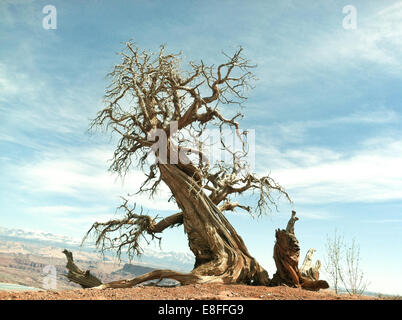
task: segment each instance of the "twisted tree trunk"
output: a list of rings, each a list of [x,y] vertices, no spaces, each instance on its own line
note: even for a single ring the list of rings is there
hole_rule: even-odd
[[[174,196],[178,205],[183,210],[183,223],[185,231],[188,237],[190,250],[194,253],[196,260],[194,270],[190,273],[208,281],[227,283],[239,283],[267,285],[269,282],[268,274],[249,253],[242,239],[218,208],[202,190],[195,180],[177,166],[169,164],[161,164],[160,167],[163,181],[168,185]]]

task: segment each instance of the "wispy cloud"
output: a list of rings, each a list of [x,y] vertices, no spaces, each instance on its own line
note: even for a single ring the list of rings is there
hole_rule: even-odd
[[[119,196],[125,196],[128,194],[132,194],[137,191],[145,177],[141,171],[134,169],[123,180],[107,171],[107,162],[111,157],[112,153],[110,148],[105,147],[101,147],[89,149],[71,147],[64,150],[55,150],[51,153],[47,152],[42,154],[38,161],[25,164],[19,168],[17,179],[22,182],[21,190],[32,194],[46,194],[50,197],[57,195],[67,196],[82,201],[97,202],[100,198],[102,203],[117,204]],[[132,199],[140,205],[150,209],[165,210],[177,210],[177,206],[167,201],[170,195],[166,186],[162,185],[159,195],[155,199],[151,199],[145,194],[133,196]],[[50,207],[45,207],[43,213],[50,212],[56,208]],[[57,210],[75,210],[74,208],[62,206]]]
[[[26,211],[31,214],[42,214],[47,216],[52,215],[56,216],[81,213],[90,214],[94,214],[101,212],[107,212],[109,209],[109,207],[100,206],[88,207],[73,206],[59,205],[55,205],[51,206],[35,206],[27,208]]]
[[[275,153],[279,158],[274,162],[278,166],[271,171],[271,176],[287,188],[294,200],[299,203],[361,202],[384,201],[389,200],[402,199],[402,171],[400,167],[402,160],[402,140],[385,138],[374,141],[369,139],[360,145],[360,149],[356,150],[351,154],[334,153],[331,149],[305,149],[293,150],[283,154],[275,149],[276,153],[270,152],[271,157]],[[289,157],[293,152],[297,157]]]
[[[336,217],[333,213],[328,212],[324,210],[318,210],[304,209],[299,211],[298,211],[297,215],[303,219],[312,220],[323,220],[321,221],[332,220],[337,219],[337,215]],[[286,219],[288,218],[287,216]]]
[[[317,79],[327,79],[328,75],[332,76],[331,82],[335,87],[343,84],[338,82],[340,75],[352,78],[364,78],[365,72],[376,69],[382,73],[402,78],[402,64],[401,60],[402,52],[402,7],[400,2],[387,7],[387,3],[377,6],[375,10],[364,10],[364,4],[356,5],[358,21],[356,30],[345,30],[341,24],[344,17],[342,13],[343,3],[333,3],[321,6],[329,20],[325,24],[319,19],[305,21],[280,19],[274,36],[270,37],[270,41],[266,41],[267,35],[261,33],[269,28],[263,30],[260,25],[246,42],[252,44],[261,43],[264,48],[250,53],[253,58],[262,68],[263,72],[257,74],[261,80],[259,88],[281,87],[285,88]],[[269,19],[265,21],[268,25],[272,23]],[[384,7],[379,11],[378,7]]]
[[[267,130],[276,136],[280,138],[279,143],[288,142],[306,142],[306,135],[310,129],[321,129],[330,130],[334,128],[345,127],[350,127],[353,125],[363,125],[367,126],[374,125],[383,125],[396,124],[400,122],[401,118],[400,114],[391,108],[387,108],[381,106],[368,110],[360,110],[343,116],[328,118],[330,117],[313,120],[288,121],[274,124],[264,130]],[[272,139],[273,144],[278,140]]]
[[[85,89],[79,88],[72,86],[63,90],[64,94],[61,96],[55,91],[49,89],[53,86],[46,77],[36,72],[34,80],[31,75],[24,73],[16,73],[9,70],[3,65],[0,65],[0,88],[1,92],[0,99],[0,139],[11,141],[21,144],[30,145],[36,143],[32,133],[46,133],[48,138],[45,140],[41,139],[44,144],[59,136],[75,135],[83,133],[88,125],[88,117],[82,116],[82,107],[85,105],[96,105],[97,100],[92,97],[89,88]]]
[[[402,224],[402,219],[374,219],[372,220],[366,220],[363,222],[367,223],[382,224]]]
[[[6,72],[6,67],[2,64],[0,64],[0,89],[2,93],[0,97],[0,101],[4,101],[5,100],[7,96],[16,94],[18,91],[18,85],[10,79],[10,74]]]

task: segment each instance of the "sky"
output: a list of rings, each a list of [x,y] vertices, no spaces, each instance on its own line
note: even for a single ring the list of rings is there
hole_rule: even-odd
[[[361,249],[361,265],[371,291],[402,295],[402,94],[400,88],[402,77],[402,1],[255,1],[100,1],[56,1],[2,0],[0,4],[0,226],[44,231],[81,238],[94,221],[104,221],[114,217],[121,196],[136,191],[144,177],[135,167],[123,181],[106,170],[115,146],[108,135],[88,132],[89,123],[101,108],[107,82],[105,76],[119,60],[117,53],[130,38],[140,47],[154,52],[164,43],[171,52],[183,51],[184,60],[216,64],[223,61],[222,51],[233,52],[241,45],[247,58],[258,66],[253,70],[258,79],[245,105],[242,127],[256,131],[256,170],[260,175],[269,174],[287,190],[293,201],[292,205],[280,199],[279,210],[255,219],[241,213],[229,213],[227,217],[243,238],[251,253],[267,270],[271,277],[275,271],[273,252],[275,229],[285,227],[293,208],[300,218],[296,225],[296,234],[301,244],[301,260],[310,247],[317,248],[316,257],[324,261],[326,239],[337,230],[349,242],[356,239]],[[144,194],[134,199],[150,214],[164,216],[178,209],[168,201],[168,192],[163,188],[157,198],[149,199]],[[189,252],[183,228],[167,230],[163,235],[162,249]],[[45,29],[42,23],[49,11],[42,12],[46,5],[53,5],[57,13],[56,29]],[[352,5],[356,14],[356,28],[348,28],[348,12],[343,12],[345,5]]]

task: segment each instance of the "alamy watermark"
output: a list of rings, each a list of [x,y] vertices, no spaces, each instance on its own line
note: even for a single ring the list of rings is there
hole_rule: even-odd
[[[57,29],[57,10],[55,6],[53,5],[47,5],[43,7],[42,12],[43,14],[47,14],[46,15],[42,20],[42,25],[45,30],[56,29]]]
[[[344,5],[342,12],[346,15],[343,19],[342,24],[343,28],[347,30],[353,30],[357,28],[357,11],[355,6],[351,5],[346,5],[345,7]]]
[[[53,290],[57,289],[57,270],[55,266],[53,265],[47,265],[43,268],[43,272],[45,275],[43,279],[42,287],[47,290]]]
[[[168,137],[165,131],[161,129],[155,129],[148,133],[147,140],[156,142],[151,146],[152,151],[158,155],[157,161],[162,164],[178,164],[179,162],[183,164],[189,164],[191,161],[189,154],[195,155],[202,162],[213,164],[219,162],[232,163],[234,155],[243,161],[248,163],[248,170],[252,171],[255,167],[255,129],[249,129],[241,132],[229,129],[206,129],[196,136],[193,135],[177,137],[178,121],[171,121],[169,136],[180,141],[178,150],[176,144],[174,145]]]

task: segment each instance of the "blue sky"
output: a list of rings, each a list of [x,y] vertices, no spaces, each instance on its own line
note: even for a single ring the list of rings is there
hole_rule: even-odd
[[[283,200],[279,211],[260,219],[252,219],[241,214],[228,214],[230,220],[244,239],[250,251],[267,269],[271,276],[275,271],[272,255],[275,228],[285,227],[291,208],[295,209],[301,218],[296,227],[303,257],[310,246],[316,248],[318,259],[324,256],[326,236],[336,229],[349,240],[355,237],[361,246],[362,266],[370,283],[369,290],[402,294],[402,168],[402,94],[400,88],[402,77],[402,1],[283,1],[169,1],[44,1],[6,1],[0,4],[0,226],[40,230],[80,238],[95,220],[105,220],[113,216],[120,196],[134,191],[142,180],[141,174],[135,170],[123,182],[106,171],[114,148],[107,136],[87,133],[89,121],[102,106],[102,98],[106,84],[105,76],[119,60],[116,54],[122,47],[121,43],[132,38],[142,48],[155,50],[164,42],[171,51],[182,51],[186,59],[216,64],[222,60],[221,50],[232,52],[241,44],[247,57],[258,66],[254,71],[259,79],[246,104],[246,116],[242,122],[244,128],[255,129],[257,171],[261,174],[270,173],[289,193],[294,201],[293,208]],[[166,202],[168,195],[162,190],[158,198],[150,200],[143,196],[136,199],[151,213],[166,214],[176,209]],[[166,231],[162,245],[164,250],[188,251],[186,238],[182,230]],[[42,8],[50,3],[57,8],[57,30],[44,30]],[[343,29],[343,6],[353,4],[357,11],[357,29]]]

